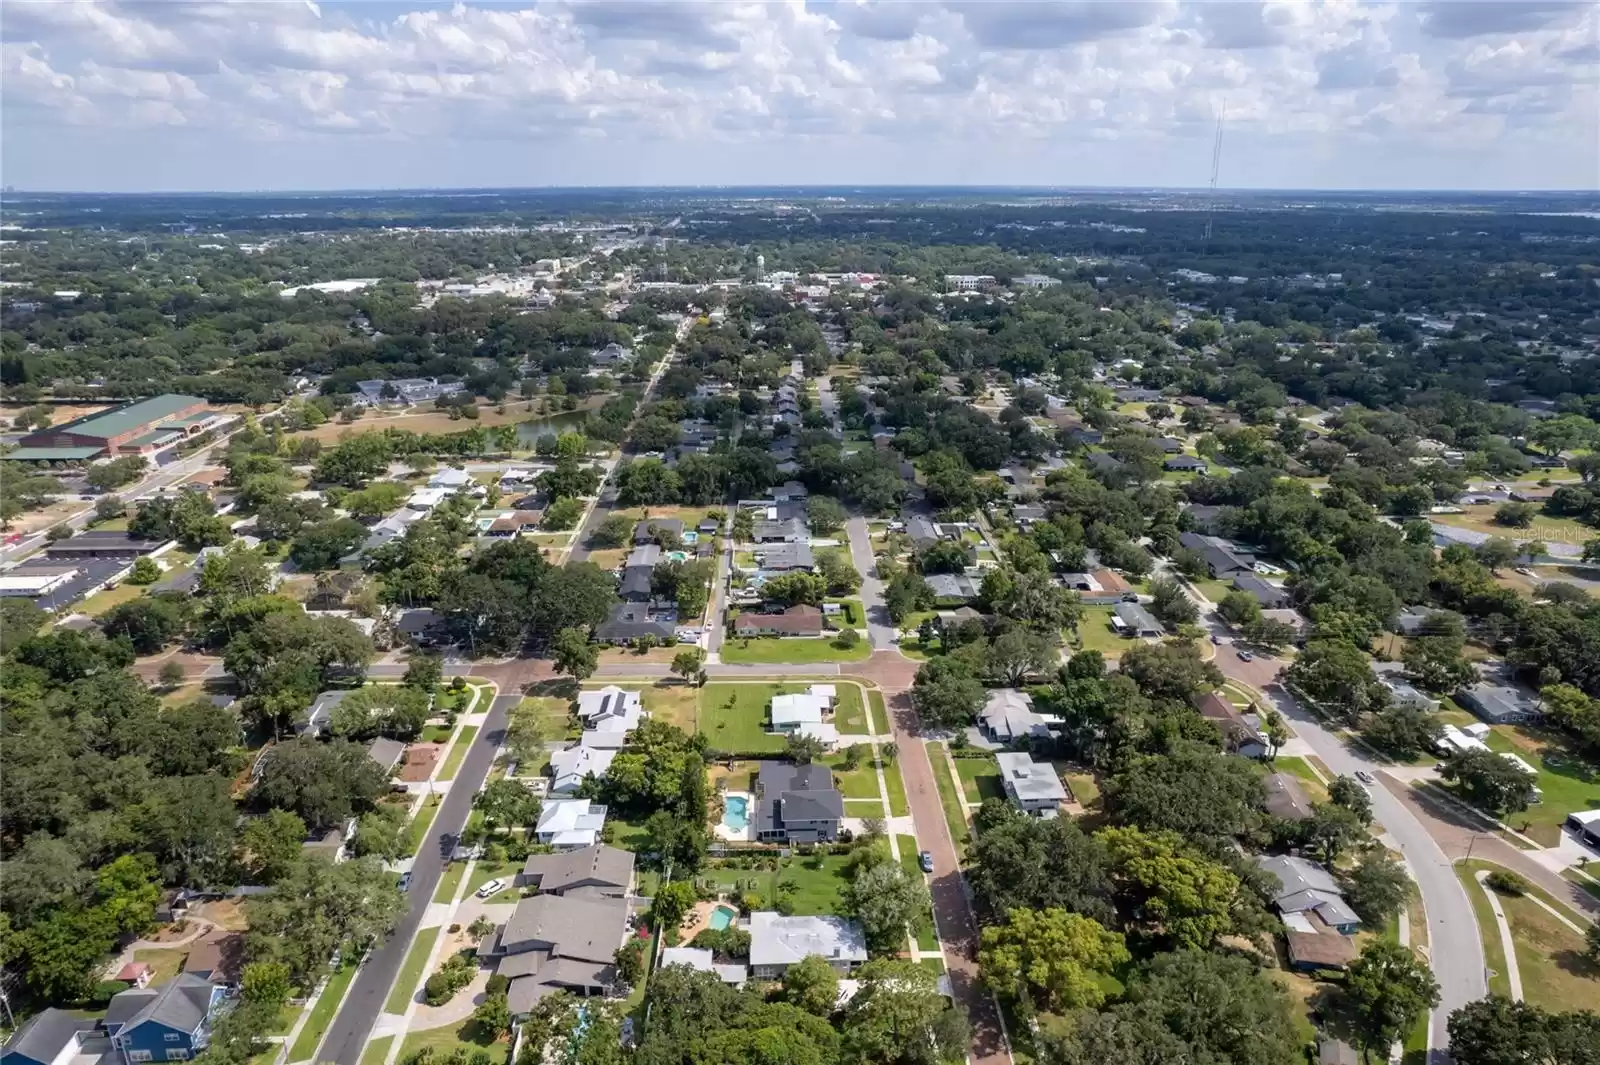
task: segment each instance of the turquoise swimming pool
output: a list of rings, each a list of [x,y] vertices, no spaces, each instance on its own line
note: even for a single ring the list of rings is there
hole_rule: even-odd
[[[724,930],[731,926],[736,916],[736,911],[724,906],[718,906],[713,910],[708,919],[708,926],[714,930]]]
[[[744,796],[728,796],[725,800],[722,822],[725,827],[734,832],[741,833],[745,832],[748,826],[748,798]]]

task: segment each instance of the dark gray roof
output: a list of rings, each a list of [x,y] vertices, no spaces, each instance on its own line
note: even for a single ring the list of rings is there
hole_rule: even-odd
[[[98,553],[113,552],[128,554],[147,554],[155,551],[169,541],[135,538],[124,532],[104,531],[88,531],[63,539],[49,545],[46,550],[47,555],[71,555],[88,552]]]
[[[1288,594],[1285,589],[1275,586],[1257,576],[1242,573],[1234,576],[1233,583],[1235,588],[1253,595],[1263,607],[1276,607],[1288,601]]]
[[[192,1032],[198,1029],[208,1014],[216,987],[207,980],[193,974],[181,973],[172,981],[156,991],[153,998],[145,1003],[142,1009],[128,1021],[126,1027],[132,1027],[149,1022],[154,1022],[179,1031]],[[134,992],[124,992],[112,998],[113,1003]]]
[[[561,894],[574,887],[607,886],[616,888],[619,892],[626,889],[631,879],[634,867],[634,855],[630,852],[601,844],[568,851],[530,856],[523,868],[524,876],[537,881],[541,892]]]
[[[106,1012],[102,1020],[105,1025],[114,1026],[127,1023],[139,1014],[158,995],[159,990],[155,988],[136,989],[131,988],[114,996],[108,1004]]]
[[[96,1024],[94,1019],[76,1016],[63,1010],[49,1008],[24,1022],[0,1051],[0,1060],[18,1055],[47,1065],[82,1032],[93,1030]]]
[[[404,755],[406,747],[405,743],[398,740],[386,738],[375,739],[369,746],[367,752],[370,758],[386,771],[391,771],[399,762]]]
[[[629,910],[627,899],[591,897],[584,898],[541,894],[518,902],[499,939],[503,947],[512,948],[521,943],[550,943],[552,956],[604,964],[611,963],[622,941]]]
[[[601,639],[614,640],[624,640],[647,634],[662,637],[675,635],[677,629],[670,624],[650,620],[643,605],[632,603],[622,603],[613,608],[611,615],[596,630]]]
[[[842,797],[834,787],[831,770],[820,764],[798,765],[774,761],[761,761],[759,765],[757,786],[759,797],[757,814],[759,831],[768,832],[781,829],[787,820],[840,820],[844,814]]]

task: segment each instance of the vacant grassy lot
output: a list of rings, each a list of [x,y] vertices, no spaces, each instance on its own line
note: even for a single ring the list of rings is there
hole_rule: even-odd
[[[1537,514],[1532,524],[1524,529],[1495,524],[1493,518],[1498,505],[1464,507],[1464,513],[1431,515],[1430,520],[1456,527],[1522,542],[1529,540],[1580,544],[1595,535],[1593,530],[1572,519]]]
[[[695,731],[697,714],[701,693],[699,689],[681,682],[662,680],[641,689],[641,703],[654,720],[674,725],[691,733]]]
[[[795,664],[858,661],[871,657],[870,642],[862,638],[854,647],[846,647],[836,638],[824,637],[760,637],[731,639],[723,645],[720,654],[723,662],[731,664]]]
[[[835,685],[837,694],[834,723],[841,733],[866,736],[868,732],[865,707],[863,703],[863,689],[854,683],[839,683]]]
[[[1496,892],[1512,934],[1525,1001],[1556,1012],[1591,1008],[1600,989],[1600,967],[1583,957],[1584,940],[1528,897]],[[1455,869],[1473,903],[1489,968],[1496,974],[1488,981],[1491,993],[1510,995],[1497,923],[1474,874],[1478,870],[1496,870],[1492,863],[1474,861],[1458,863]],[[1529,891],[1568,915],[1570,910],[1551,899],[1535,887]]]
[[[1073,650],[1098,650],[1108,658],[1118,657],[1131,643],[1119,635],[1111,627],[1112,608],[1108,606],[1086,606],[1077,629],[1081,646],[1068,646]]]
[[[774,752],[783,750],[784,738],[764,731],[769,718],[768,706],[773,695],[806,690],[803,685],[778,685],[711,683],[700,690],[698,727],[715,749],[729,751],[751,751]]]

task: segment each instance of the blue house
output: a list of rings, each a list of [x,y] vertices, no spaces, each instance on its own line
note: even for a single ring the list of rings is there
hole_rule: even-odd
[[[207,1046],[215,1019],[225,1010],[229,996],[228,990],[194,974],[184,973],[162,987],[126,990],[113,997],[103,1022],[107,1034],[126,1065],[151,1062],[188,1061]]]
[[[95,1022],[52,1007],[43,1011],[24,1022],[0,1051],[0,1062],[4,1065],[66,1065],[81,1051],[83,1042],[94,1034]]]

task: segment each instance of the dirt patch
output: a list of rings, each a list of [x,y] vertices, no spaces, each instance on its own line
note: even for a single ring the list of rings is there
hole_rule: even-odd
[[[10,533],[28,535],[51,527],[67,519],[88,509],[85,503],[74,501],[57,501],[39,510],[26,513],[18,516],[12,520]]]
[[[242,900],[230,898],[204,903],[194,909],[197,915],[228,931],[242,931],[248,928],[248,922],[243,911]]]
[[[417,743],[409,746],[405,751],[404,760],[399,772],[399,779],[404,782],[423,782],[431,777],[434,767],[443,755],[446,745],[435,743]]]

